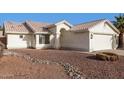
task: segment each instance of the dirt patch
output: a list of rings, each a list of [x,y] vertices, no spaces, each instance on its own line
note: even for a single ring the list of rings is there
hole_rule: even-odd
[[[28,62],[25,60],[21,58],[12,56],[2,56],[4,57],[0,58],[0,78],[7,78],[12,79],[10,78],[20,79],[24,79],[28,78],[33,79],[62,79],[66,78],[65,79],[69,78],[64,71],[63,67],[60,66],[55,64],[37,64],[39,63],[35,64],[37,63],[34,64],[30,62]]]

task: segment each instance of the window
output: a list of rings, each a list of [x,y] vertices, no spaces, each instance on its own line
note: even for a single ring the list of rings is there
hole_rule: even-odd
[[[18,36],[21,38],[23,38],[23,35]]]
[[[45,44],[49,44],[50,43],[49,39],[49,35],[47,33],[45,36]]]
[[[44,41],[42,40],[44,40],[44,36],[43,35],[39,35],[39,44],[43,44]]]
[[[41,34],[43,35],[39,35],[39,44],[49,44],[50,43],[49,38],[50,35],[48,34]]]

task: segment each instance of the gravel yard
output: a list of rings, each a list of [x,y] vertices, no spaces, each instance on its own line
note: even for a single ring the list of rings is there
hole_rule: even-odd
[[[111,78],[113,79],[117,78],[119,79],[124,78],[124,57],[120,57],[119,59],[121,60],[117,61],[112,61],[114,62],[106,61],[106,62],[104,61],[96,60],[93,56],[92,54],[89,54],[77,51],[60,50],[44,50],[28,49],[15,49],[17,50],[13,50],[11,51],[15,51],[22,54],[30,55],[32,57],[37,58],[35,59],[47,60],[51,62],[56,62],[60,63],[58,62],[68,63],[79,69],[82,73],[84,78],[92,78],[96,79],[98,78],[103,79],[107,79]],[[58,78],[57,76],[56,78]],[[63,78],[62,76],[61,78]]]
[[[30,62],[27,62],[26,60],[19,57],[9,56],[4,56],[0,58],[0,78],[3,79],[30,79],[28,78],[33,79],[67,79],[69,78],[67,74],[65,72],[62,66],[61,66],[54,64],[46,65],[48,64],[38,64],[36,63],[34,64]]]

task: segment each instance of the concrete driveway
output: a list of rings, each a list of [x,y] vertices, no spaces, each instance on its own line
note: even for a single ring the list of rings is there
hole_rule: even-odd
[[[124,50],[118,49],[114,50],[103,50],[94,52],[92,53],[103,52],[110,52],[115,53],[121,56],[124,56]]]

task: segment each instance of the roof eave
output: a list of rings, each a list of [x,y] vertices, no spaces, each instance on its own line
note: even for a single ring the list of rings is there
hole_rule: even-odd
[[[63,20],[54,24],[57,25],[64,23],[70,27],[70,28],[74,26],[68,22],[69,21]]]
[[[41,32],[36,32],[33,34],[51,34],[51,32],[48,32],[45,31]]]
[[[78,32],[76,33],[81,32],[83,33],[84,32],[89,32],[89,29],[84,29],[86,30],[79,29],[81,30],[67,30],[73,32]]]
[[[9,31],[5,33],[8,34],[30,34],[32,33],[26,32],[13,32]]]
[[[120,31],[108,20],[105,21],[108,22],[108,23],[113,29],[114,30],[119,34],[120,34]]]

